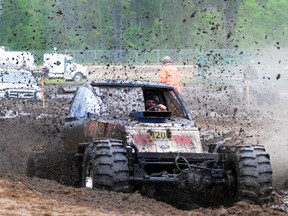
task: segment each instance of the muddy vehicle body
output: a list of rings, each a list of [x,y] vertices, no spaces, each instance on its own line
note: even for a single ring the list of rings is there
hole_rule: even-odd
[[[26,70],[22,69],[7,68],[3,69],[0,69],[0,98],[9,98],[40,100],[42,99],[42,92],[41,88],[38,84],[31,71]]]
[[[79,82],[83,79],[86,79],[88,75],[87,68],[88,67],[75,63],[73,58],[71,55],[54,53],[47,53],[43,55],[43,60],[44,64],[42,70],[42,71],[47,78],[59,78],[64,79],[68,81],[72,81]]]
[[[154,197],[167,191],[173,196],[174,191],[180,191],[191,197],[197,194],[204,194],[208,191],[217,190],[221,196],[221,202],[227,205],[231,205],[240,199],[247,199],[257,203],[269,201],[272,190],[272,173],[269,156],[264,147],[259,145],[255,146],[243,143],[236,145],[227,146],[222,143],[212,144],[206,152],[201,144],[199,132],[186,105],[181,96],[173,87],[165,84],[142,82],[112,81],[110,82],[94,82],[79,87],[74,96],[70,110],[64,126],[64,146],[67,153],[74,155],[79,162],[79,174],[81,172],[82,186],[124,192],[140,191],[147,196]],[[150,95],[157,95],[159,102],[167,107],[167,111],[146,111],[145,102]]]

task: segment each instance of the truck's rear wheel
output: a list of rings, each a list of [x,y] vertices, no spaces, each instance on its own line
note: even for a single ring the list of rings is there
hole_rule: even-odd
[[[123,146],[122,142],[118,140],[98,140],[86,148],[83,163],[83,170],[82,179],[84,187],[98,188],[116,191],[123,192],[129,192],[129,172],[127,159],[126,154],[126,150]]]
[[[224,190],[224,201],[226,205],[231,205],[239,200],[246,200],[251,201],[255,203],[262,203],[267,201],[271,199],[272,185],[272,172],[269,155],[265,152],[265,148],[263,146],[237,145],[234,150],[231,154],[229,154],[226,161],[226,165],[225,169],[227,174],[227,185]]]

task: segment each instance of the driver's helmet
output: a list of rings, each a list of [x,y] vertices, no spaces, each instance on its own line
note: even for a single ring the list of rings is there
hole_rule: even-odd
[[[161,61],[163,63],[161,64],[171,63],[172,62],[170,57],[168,56],[164,56]]]
[[[155,94],[150,94],[146,97],[145,102],[145,108],[147,109],[151,107],[159,104],[159,97]]]

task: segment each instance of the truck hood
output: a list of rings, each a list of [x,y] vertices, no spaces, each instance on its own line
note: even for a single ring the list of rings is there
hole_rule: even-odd
[[[171,123],[140,123],[133,126],[129,126],[125,127],[127,138],[127,143],[136,147],[139,152],[160,152],[158,153],[167,152],[180,152],[201,153],[203,152],[199,133],[198,128],[193,125],[175,123],[169,122]]]
[[[171,119],[167,119],[165,123],[144,122],[140,122],[134,119],[123,119],[103,118],[97,118],[97,121],[91,120],[87,122],[87,132],[89,137],[108,137],[127,140],[127,145],[132,146],[140,152],[181,152],[202,153],[203,151],[198,130],[193,121],[183,118]]]
[[[36,84],[31,84],[15,83],[1,83],[0,86],[0,90],[9,89],[31,89],[38,90],[41,88]]]
[[[10,83],[1,83],[0,86],[0,97],[15,98],[26,98],[41,99],[41,88],[35,84],[28,84]]]

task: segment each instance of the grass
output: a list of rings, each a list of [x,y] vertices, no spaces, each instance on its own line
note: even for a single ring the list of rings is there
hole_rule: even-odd
[[[81,81],[82,82],[68,81],[67,80],[58,78],[57,80],[56,78],[50,79],[46,78],[45,80],[45,84],[78,84],[87,82],[87,80],[86,79]],[[41,80],[39,82],[41,85]]]

